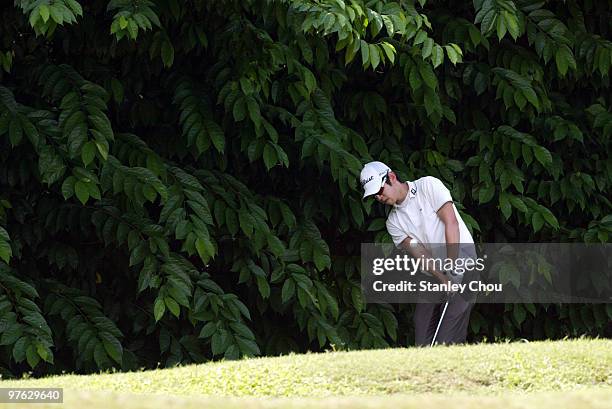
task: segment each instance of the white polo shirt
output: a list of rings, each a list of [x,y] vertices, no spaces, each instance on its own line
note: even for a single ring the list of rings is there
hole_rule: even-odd
[[[444,204],[452,200],[450,192],[439,179],[431,176],[426,176],[412,182],[408,182],[409,188],[408,194],[401,204],[395,205],[389,214],[386,223],[386,228],[398,248],[403,240],[410,237],[418,240],[427,248],[434,253],[439,253],[432,250],[432,246],[437,249],[446,248],[440,244],[446,244],[445,225],[436,213]],[[460,238],[459,243],[463,244],[474,243],[473,238],[453,203],[452,206],[459,225]],[[433,254],[437,257],[446,257],[446,254]],[[466,247],[461,245],[462,250]]]

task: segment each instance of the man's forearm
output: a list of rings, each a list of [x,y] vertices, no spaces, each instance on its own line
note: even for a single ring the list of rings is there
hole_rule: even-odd
[[[460,237],[459,225],[457,222],[451,223],[450,222],[445,224],[445,234],[447,254],[447,258],[454,260],[458,257],[459,253]]]
[[[447,257],[454,260],[458,257],[459,253],[460,233],[458,220],[455,213],[455,209],[452,201],[447,201],[437,212],[438,216],[445,226],[445,240],[447,253]]]

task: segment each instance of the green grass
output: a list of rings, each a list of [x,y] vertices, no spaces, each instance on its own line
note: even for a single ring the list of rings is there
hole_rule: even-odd
[[[203,364],[152,371],[81,376],[69,375],[39,379],[1,381],[0,387],[65,387],[65,406],[96,408],[117,406],[131,408],[168,406],[168,399],[176,400],[186,407],[302,407],[375,407],[384,406],[442,408],[450,405],[464,408],[490,405],[510,407],[591,408],[608,407],[612,399],[612,340],[572,340],[568,341],[477,345],[428,348],[411,348],[295,355]],[[174,395],[169,398],[162,398],[151,394]]]

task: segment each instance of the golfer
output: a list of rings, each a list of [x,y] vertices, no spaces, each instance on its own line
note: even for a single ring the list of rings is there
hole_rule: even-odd
[[[393,241],[398,248],[406,250],[414,257],[431,257],[436,248],[445,250],[445,257],[455,260],[459,257],[476,258],[472,237],[453,203],[450,192],[440,180],[429,175],[412,181],[401,182],[392,170],[384,163],[375,161],[366,164],[361,172],[360,181],[364,191],[363,199],[372,196],[379,202],[392,207],[386,222],[386,227]],[[415,341],[417,346],[430,345],[437,330],[435,343],[453,344],[465,342],[470,313],[473,303],[466,301],[463,297],[455,295],[450,298],[441,322],[440,318],[445,303],[417,303],[414,315]],[[452,271],[440,271],[432,268],[428,271],[439,283],[462,282],[463,276]]]

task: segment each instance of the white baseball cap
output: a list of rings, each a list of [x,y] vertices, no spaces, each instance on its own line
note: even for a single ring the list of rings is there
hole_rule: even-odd
[[[366,164],[362,170],[360,176],[360,182],[364,192],[363,198],[378,193],[378,192],[385,182],[384,177],[392,170],[385,164],[378,161],[374,161]]]

